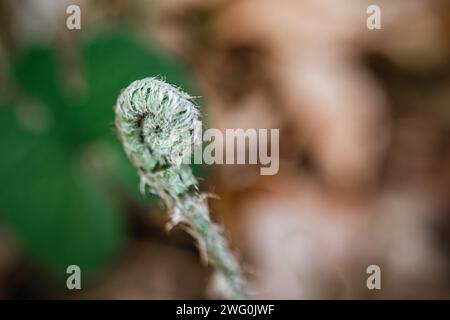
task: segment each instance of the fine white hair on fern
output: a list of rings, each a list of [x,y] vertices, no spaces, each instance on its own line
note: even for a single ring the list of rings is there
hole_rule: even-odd
[[[193,148],[202,143],[200,134],[202,124],[200,120],[200,114],[191,96],[177,88],[163,81],[153,78],[147,78],[132,82],[120,95],[115,106],[117,132],[128,157],[136,168],[141,179],[142,190],[148,187],[151,192],[160,196],[164,201],[170,213],[170,228],[180,222],[196,240],[202,257],[213,263],[216,267],[220,282],[226,284],[224,291],[228,298],[246,298],[244,281],[239,266],[218,226],[211,222],[207,200],[207,195],[199,193],[197,187],[198,183],[189,166],[183,163],[183,159],[190,156]]]

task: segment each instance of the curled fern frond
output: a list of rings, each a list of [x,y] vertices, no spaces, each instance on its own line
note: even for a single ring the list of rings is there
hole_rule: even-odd
[[[221,232],[220,227],[211,222],[207,200],[207,195],[198,192],[198,183],[189,166],[184,160],[191,155],[195,147],[201,144],[201,129],[202,125],[199,112],[191,97],[177,88],[163,81],[153,78],[146,78],[132,83],[122,92],[118,99],[115,107],[117,132],[128,157],[138,171],[141,181],[141,191],[148,189],[162,198],[170,213],[170,227],[181,223],[191,235],[195,238],[202,257],[216,266],[218,275],[221,283],[227,285],[224,290],[227,297],[240,299],[246,297],[243,278],[238,264]]]

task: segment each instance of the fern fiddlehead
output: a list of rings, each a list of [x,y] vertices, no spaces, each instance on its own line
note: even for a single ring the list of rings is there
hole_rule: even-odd
[[[231,253],[219,227],[211,221],[207,201],[207,195],[199,192],[197,180],[189,167],[183,160],[190,156],[194,148],[201,144],[201,127],[200,114],[191,97],[185,93],[165,82],[154,78],[146,78],[132,83],[122,92],[117,101],[115,109],[116,117],[115,123],[118,135],[128,157],[138,171],[141,181],[141,189],[144,193],[146,189],[162,198],[169,212],[170,218],[169,227],[181,223],[191,235],[195,238],[202,257],[213,263],[217,269],[217,274],[222,284],[226,286],[223,293],[226,297],[239,299],[246,298],[243,279],[237,261]]]

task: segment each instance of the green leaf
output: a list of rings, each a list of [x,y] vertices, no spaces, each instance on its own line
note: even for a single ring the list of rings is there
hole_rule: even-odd
[[[27,132],[20,127],[9,109],[0,107],[0,134],[2,138],[0,145],[3,152],[0,162],[0,213],[5,221],[16,233],[25,250],[38,262],[61,274],[65,272],[65,268],[71,264],[77,264],[88,274],[108,261],[120,246],[123,229],[122,222],[119,214],[104,192],[96,186],[77,174],[76,168],[59,143],[47,135],[39,135]]]

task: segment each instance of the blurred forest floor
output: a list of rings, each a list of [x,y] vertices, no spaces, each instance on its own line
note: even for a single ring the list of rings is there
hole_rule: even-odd
[[[280,172],[275,176],[260,176],[258,166],[226,165],[195,169],[205,178],[202,189],[219,194],[220,200],[210,201],[217,221],[222,223],[246,269],[254,298],[450,298],[450,2],[442,0],[377,1],[382,11],[382,30],[366,29],[366,8],[372,1],[331,0],[283,1],[255,0],[62,1],[57,3],[41,0],[38,7],[31,1],[2,1],[0,7],[0,69],[9,71],[0,75],[0,141],[3,152],[0,162],[0,222],[0,297],[149,298],[193,298],[216,297],[208,288],[210,270],[199,263],[191,238],[179,231],[164,233],[165,216],[155,198],[143,199],[138,193],[138,180],[114,136],[112,107],[121,89],[134,79],[159,75],[201,97],[199,101],[209,128],[280,128]],[[73,294],[65,291],[64,265],[81,264],[89,279],[86,289]],[[70,31],[60,27],[65,21],[65,6],[77,2],[83,11],[82,31]],[[373,263],[382,269],[382,291],[366,290],[366,268]]]

